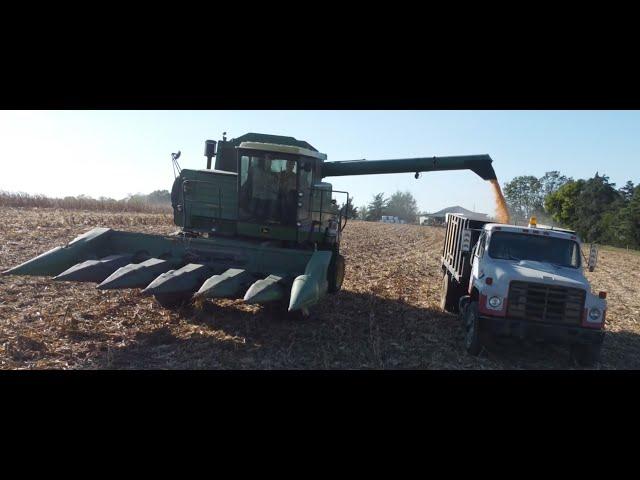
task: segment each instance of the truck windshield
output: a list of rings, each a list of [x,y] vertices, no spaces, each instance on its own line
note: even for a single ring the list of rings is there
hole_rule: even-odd
[[[580,267],[580,254],[578,242],[570,240],[546,236],[524,234],[508,232],[492,232],[488,253],[491,258],[499,259],[516,260],[530,260],[553,264],[557,266],[576,268]]]

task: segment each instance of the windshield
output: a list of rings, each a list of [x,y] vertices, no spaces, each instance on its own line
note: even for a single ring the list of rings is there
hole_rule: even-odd
[[[578,242],[570,240],[546,236],[504,232],[494,232],[491,236],[488,253],[491,258],[517,261],[522,260],[530,260],[553,264],[557,266],[576,268],[580,267],[580,254]]]
[[[290,225],[295,225],[297,208],[297,161],[290,156],[260,152],[256,152],[251,155],[242,154],[240,160],[240,181],[239,219],[245,221]]]

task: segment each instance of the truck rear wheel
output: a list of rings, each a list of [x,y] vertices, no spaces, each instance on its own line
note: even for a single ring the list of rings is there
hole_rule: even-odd
[[[575,344],[571,346],[571,357],[579,366],[591,367],[598,363],[600,359],[601,345],[599,344]]]
[[[449,273],[445,271],[443,276],[440,307],[444,312],[454,313],[458,311],[458,304],[460,296],[459,292],[459,288],[450,277]]]

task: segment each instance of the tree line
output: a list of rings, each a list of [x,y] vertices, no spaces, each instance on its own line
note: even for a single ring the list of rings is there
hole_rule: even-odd
[[[50,208],[72,209],[98,211],[163,213],[171,211],[170,194],[167,190],[158,190],[148,194],[134,194],[120,200],[107,197],[94,198],[86,195],[68,196],[61,198],[53,198],[37,194],[17,193],[0,191],[0,207],[27,207]]]
[[[358,207],[354,207],[353,202],[353,197],[349,197],[348,204],[348,217],[352,219],[358,219],[368,221],[380,221],[383,216],[396,216],[400,219],[413,224],[416,220],[418,213],[417,201],[409,191],[404,192],[398,191],[389,197],[385,197],[383,192],[374,195],[369,203]]]
[[[628,180],[622,188],[616,188],[616,184],[611,182],[608,176],[597,173],[592,178],[575,180],[556,171],[552,171],[539,178],[532,176],[519,176],[504,185],[504,193],[513,222],[518,223],[526,223],[531,216],[538,216],[538,223],[547,223],[575,230],[584,241],[601,243],[621,247],[640,249],[640,186]]]

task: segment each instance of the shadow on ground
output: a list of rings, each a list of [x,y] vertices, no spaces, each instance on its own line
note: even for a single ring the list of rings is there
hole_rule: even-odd
[[[186,338],[181,332],[177,336],[170,326],[164,326],[149,333],[138,334],[134,341],[122,347],[111,348],[87,364],[86,368],[109,369],[567,369],[576,368],[571,361],[567,347],[511,341],[492,343],[477,357],[468,356],[463,347],[463,334],[457,317],[433,309],[416,307],[402,301],[345,291],[328,299],[307,318],[288,318],[269,309],[262,309],[256,313],[245,311],[233,305],[223,306],[208,301],[200,308],[189,306],[178,311],[179,320],[198,328]],[[608,332],[602,352],[602,361],[597,368],[639,368],[640,336],[628,333]]]

